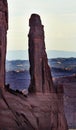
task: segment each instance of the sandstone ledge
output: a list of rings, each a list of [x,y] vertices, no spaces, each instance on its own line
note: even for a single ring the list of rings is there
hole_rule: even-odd
[[[59,108],[58,105],[59,104],[57,98],[56,94],[52,93],[42,94],[40,93],[36,94],[28,95],[28,97],[24,97],[24,96],[20,94],[14,95],[10,93],[7,91],[3,90],[3,93],[0,92],[0,129],[3,130],[60,130],[59,128],[57,129],[56,128],[58,117],[59,115],[59,119],[66,118],[60,113],[64,113],[63,112],[60,107],[60,110],[57,109]],[[63,128],[61,129],[67,130],[67,128]],[[62,126],[65,127],[64,123]]]

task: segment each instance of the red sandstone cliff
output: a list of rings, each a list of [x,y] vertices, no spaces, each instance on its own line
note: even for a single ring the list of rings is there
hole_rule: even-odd
[[[22,95],[22,94],[15,92],[12,90],[11,89],[10,93],[4,89],[0,88],[0,130],[68,130],[67,124],[64,113],[63,104],[63,99],[61,91],[59,91],[57,95],[55,92],[53,86],[52,78],[50,73],[50,69],[48,65],[46,52],[45,52],[44,33],[43,28],[39,15],[35,14],[33,14],[30,19],[30,23],[29,42],[29,52],[30,66],[31,82],[29,90],[33,93],[31,94],[29,94],[27,98]],[[6,44],[6,34],[8,26],[8,18],[7,1],[5,0],[0,0],[0,31],[1,35],[0,36],[2,36],[0,40],[1,40],[0,47],[0,65],[2,68],[0,74],[0,87],[3,87],[4,83],[5,69],[4,70],[5,64]],[[38,92],[39,93],[34,93],[34,92]]]
[[[4,87],[5,81],[5,64],[6,54],[7,40],[7,36],[8,22],[8,7],[7,0],[0,0],[0,87]]]

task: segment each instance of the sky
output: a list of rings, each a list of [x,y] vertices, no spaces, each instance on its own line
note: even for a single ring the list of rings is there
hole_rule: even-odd
[[[27,50],[28,48],[28,42],[29,24],[29,19],[32,13],[36,13],[40,15],[41,17],[42,23],[44,26],[45,35],[45,39],[46,49],[49,50],[58,50],[71,51],[75,51],[76,53],[76,0],[12,0],[8,0],[9,19],[9,27],[7,35],[7,50]]]

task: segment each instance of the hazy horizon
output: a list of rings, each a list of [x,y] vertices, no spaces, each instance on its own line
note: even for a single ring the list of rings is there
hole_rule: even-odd
[[[57,58],[68,58],[72,57],[76,58],[76,52],[69,51],[65,51],[51,50],[46,50],[48,59]],[[28,50],[13,50],[15,51],[11,50],[7,52],[6,59],[9,60],[28,60],[29,58],[28,54]]]

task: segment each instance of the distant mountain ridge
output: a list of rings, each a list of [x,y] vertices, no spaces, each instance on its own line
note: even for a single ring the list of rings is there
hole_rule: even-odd
[[[53,58],[63,58],[76,57],[76,52],[68,51],[62,51],[58,50],[60,51],[56,50],[47,50],[47,53],[48,59]],[[28,57],[28,51],[26,50],[18,50],[14,51],[8,51],[7,54],[6,59],[9,60],[28,60],[29,58],[28,59],[29,55]]]

